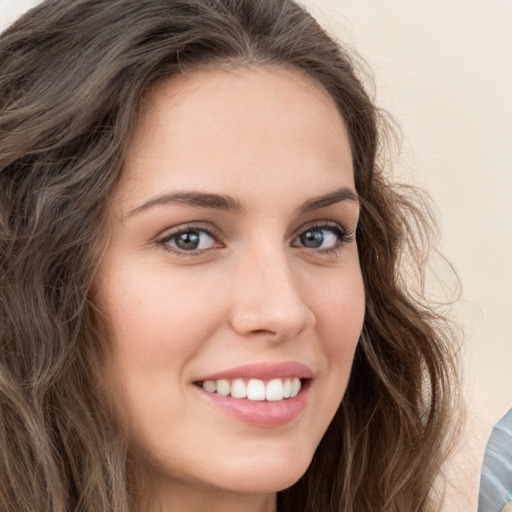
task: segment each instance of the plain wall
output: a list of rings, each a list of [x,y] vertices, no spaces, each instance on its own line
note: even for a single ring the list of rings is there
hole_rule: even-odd
[[[330,32],[356,49],[372,67],[376,79],[378,103],[393,114],[402,127],[404,138],[402,154],[395,165],[398,174],[426,188],[436,202],[442,230],[442,251],[453,264],[461,279],[463,296],[455,308],[455,317],[464,327],[465,390],[468,406],[467,426],[459,450],[450,467],[454,487],[450,490],[446,511],[475,510],[479,467],[486,439],[493,424],[512,404],[512,80],[512,0],[461,0],[418,2],[407,0],[310,0],[303,2]],[[0,0],[0,30],[36,2],[29,0]],[[454,281],[446,267],[441,265],[438,271],[451,287]]]

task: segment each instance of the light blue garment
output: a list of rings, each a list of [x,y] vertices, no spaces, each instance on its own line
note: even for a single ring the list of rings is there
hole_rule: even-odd
[[[508,501],[512,500],[512,408],[494,427],[486,447],[481,477],[478,512],[500,512]]]

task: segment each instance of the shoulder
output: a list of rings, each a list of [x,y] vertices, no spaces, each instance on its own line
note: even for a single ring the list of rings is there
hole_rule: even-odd
[[[503,510],[504,505],[512,499],[512,408],[494,427],[486,447],[482,469],[478,512],[498,512],[502,510],[512,511],[510,504]]]

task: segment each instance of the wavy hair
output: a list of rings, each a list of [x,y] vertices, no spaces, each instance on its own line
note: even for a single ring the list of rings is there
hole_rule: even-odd
[[[158,81],[196,69],[220,66],[283,66],[304,71],[322,85],[335,101],[349,133],[357,191],[362,201],[358,243],[366,296],[365,322],[346,394],[305,475],[296,484],[278,494],[279,512],[429,512],[439,509],[436,481],[446,454],[458,384],[455,340],[442,314],[424,299],[422,281],[433,222],[426,202],[415,189],[393,185],[382,168],[387,129],[385,119],[368,94],[351,52],[330,37],[304,9],[290,0],[47,0],[24,15],[0,36],[0,509],[21,512],[127,512],[135,508],[132,497],[136,473],[127,442],[97,388],[107,339],[90,295],[111,196],[122,173],[124,155],[139,118],[142,98]]]

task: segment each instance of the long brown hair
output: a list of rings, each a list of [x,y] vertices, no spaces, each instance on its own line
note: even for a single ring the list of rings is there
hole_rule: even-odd
[[[332,39],[305,10],[290,0],[47,0],[17,21],[0,36],[0,454],[0,509],[19,512],[42,511],[126,512],[134,508],[130,498],[133,469],[125,438],[120,434],[96,388],[106,342],[101,322],[89,297],[110,198],[122,172],[124,155],[137,121],[143,95],[160,79],[207,66],[273,65],[302,69],[322,85],[335,101],[348,129],[353,156],[355,182],[362,208],[357,237],[367,302],[365,321],[347,392],[305,475],[294,486],[278,494],[278,510],[296,512],[434,511],[438,506],[435,482],[444,460],[458,381],[454,339],[442,315],[424,300],[421,285],[432,220],[424,200],[414,189],[391,185],[381,166],[386,131],[384,118],[364,88],[349,52]],[[419,285],[411,285],[411,272],[405,275],[404,253]]]

